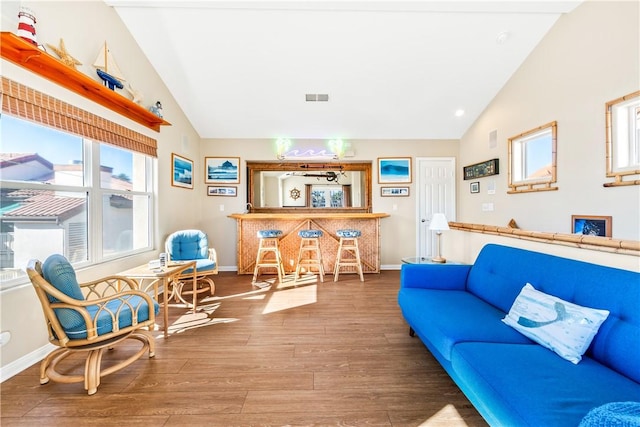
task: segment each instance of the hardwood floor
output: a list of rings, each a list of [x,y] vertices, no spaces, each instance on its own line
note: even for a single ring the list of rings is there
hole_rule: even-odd
[[[419,340],[410,337],[396,301],[400,271],[384,271],[379,274],[366,274],[364,284],[353,274],[341,274],[337,284],[330,275],[321,284],[312,279],[294,286],[291,282],[263,288],[252,287],[251,276],[225,272],[217,275],[215,297],[207,299],[197,315],[180,306],[170,306],[170,336],[165,340],[157,330],[156,358],[142,358],[123,370],[103,378],[97,394],[87,396],[81,384],[39,383],[39,363],[1,384],[1,426],[284,426],[486,426],[485,422]],[[110,358],[123,358],[135,349],[136,344],[116,346],[102,361],[107,365]]]

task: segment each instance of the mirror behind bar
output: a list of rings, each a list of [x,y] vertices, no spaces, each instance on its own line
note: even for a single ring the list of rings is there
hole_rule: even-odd
[[[251,212],[319,212],[339,212],[366,213],[371,212],[371,162],[334,162],[326,163],[304,162],[263,162],[247,161],[247,202]]]

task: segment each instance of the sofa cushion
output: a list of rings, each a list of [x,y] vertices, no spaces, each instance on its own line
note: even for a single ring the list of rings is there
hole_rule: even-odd
[[[455,345],[452,351],[451,364],[459,379],[461,387],[490,424],[526,426],[577,426],[583,418],[592,408],[614,401],[640,401],[640,385],[586,356],[578,365],[567,363],[549,350],[536,344],[505,344],[469,342]]]
[[[585,354],[640,383],[640,311],[638,307],[640,299],[640,273],[629,271],[495,244],[487,244],[482,249],[469,273],[467,284],[468,290],[507,313],[525,283],[531,283],[538,290],[585,307],[596,307],[609,310],[610,314],[593,340],[591,345]]]
[[[503,322],[512,327],[534,341],[550,349],[563,358],[575,364],[579,362],[596,334],[600,326],[606,319],[609,314],[609,310],[601,310],[579,306],[536,290],[531,284],[527,283],[521,291]]]
[[[505,313],[465,291],[404,288],[399,292],[399,301],[406,319],[420,337],[428,340],[442,355],[446,360],[450,360],[452,348],[456,343],[470,341],[521,343],[532,343],[529,339],[500,321],[504,317]]]

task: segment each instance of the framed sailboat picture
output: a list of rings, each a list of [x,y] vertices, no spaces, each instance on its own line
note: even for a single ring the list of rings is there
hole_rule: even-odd
[[[240,178],[239,171],[240,159],[239,157],[205,157],[205,183],[209,184],[220,183],[240,183]]]
[[[193,189],[193,168],[194,164],[192,160],[185,158],[174,153],[172,153],[172,178],[171,185],[182,188]]]

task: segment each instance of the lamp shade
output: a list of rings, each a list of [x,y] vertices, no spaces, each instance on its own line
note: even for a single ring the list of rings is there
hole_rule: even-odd
[[[432,218],[429,227],[430,230],[436,230],[438,231],[449,230],[448,222],[444,214],[442,213],[435,213]]]

